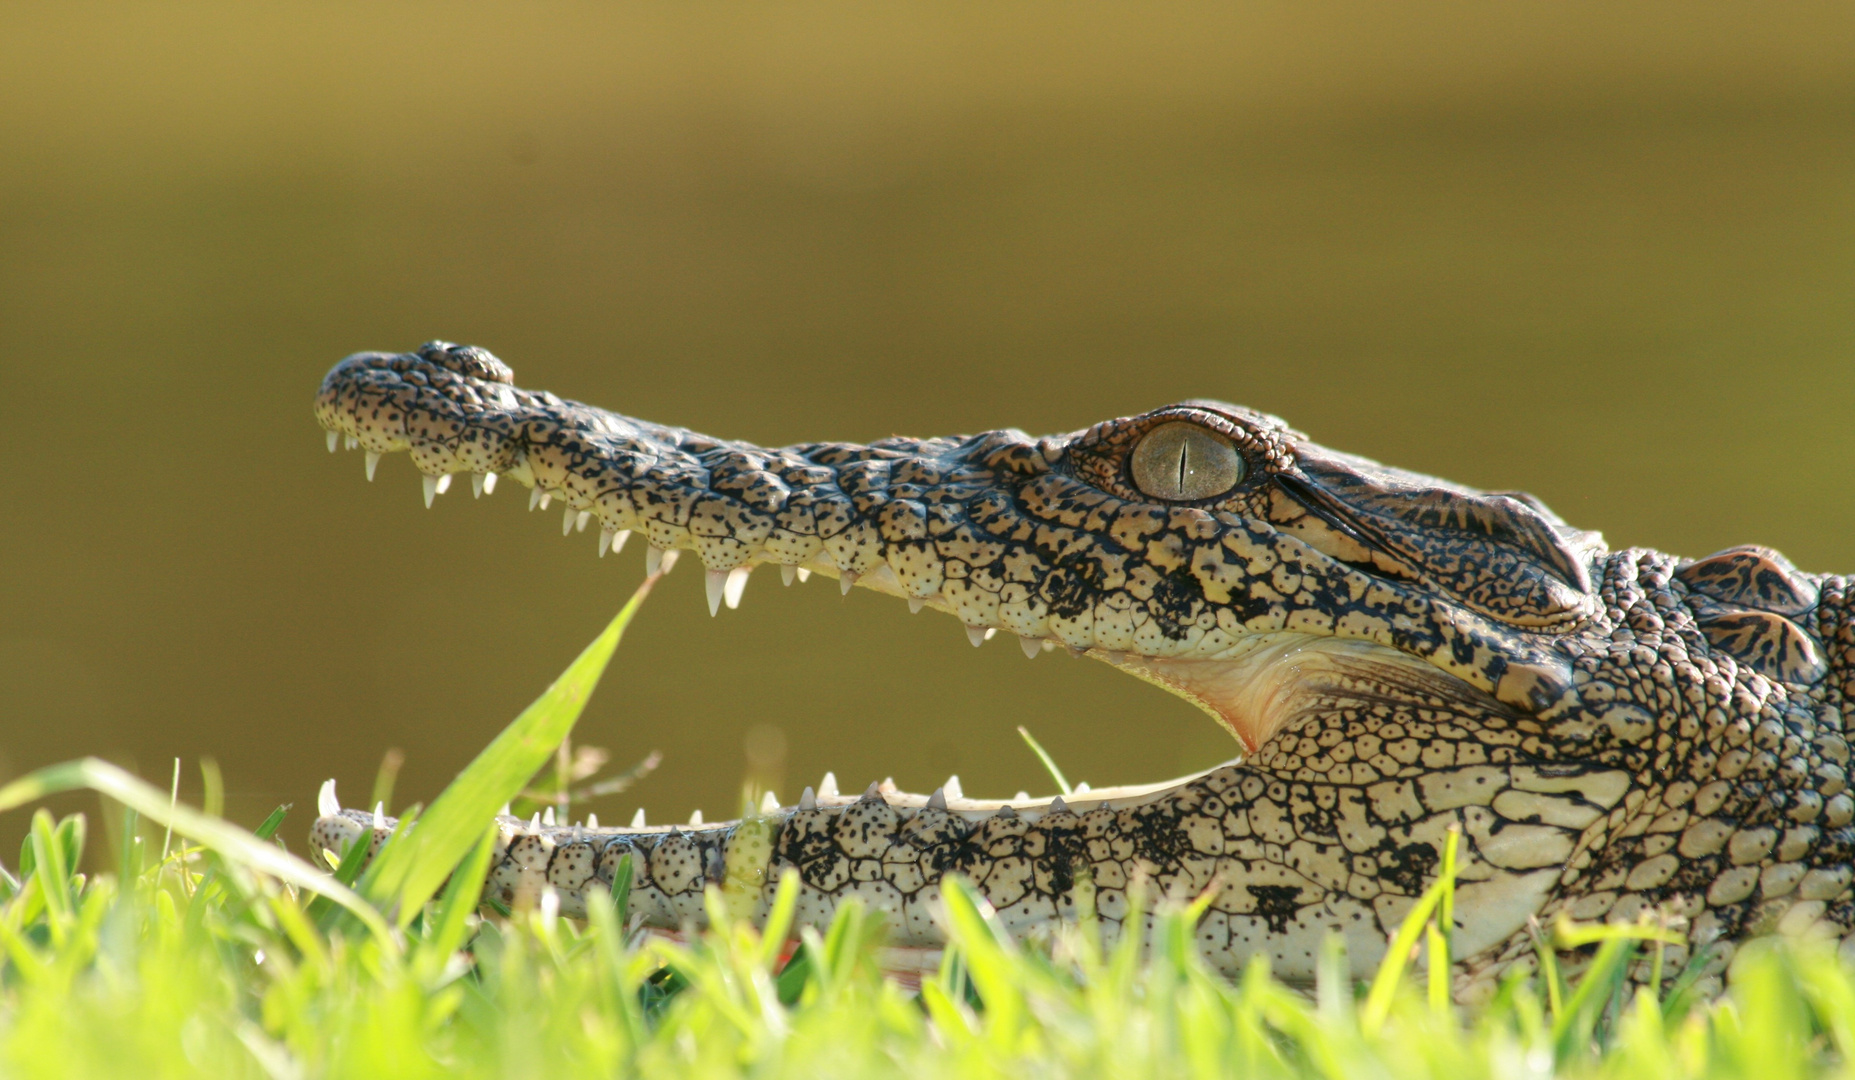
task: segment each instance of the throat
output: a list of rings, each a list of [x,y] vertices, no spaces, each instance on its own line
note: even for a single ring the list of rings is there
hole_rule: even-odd
[[[1246,755],[1254,753],[1281,730],[1306,714],[1326,692],[1346,678],[1357,679],[1363,669],[1429,667],[1419,660],[1375,643],[1295,633],[1257,634],[1215,658],[1169,659],[1097,651],[1090,654],[1143,680],[1159,686],[1199,706],[1235,736]]]

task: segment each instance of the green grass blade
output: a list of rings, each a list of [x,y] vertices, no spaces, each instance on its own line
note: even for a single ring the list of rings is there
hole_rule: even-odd
[[[112,764],[92,757],[42,768],[0,788],[0,813],[66,790],[88,789],[110,798],[165,826],[169,831],[191,839],[252,870],[325,897],[350,911],[387,947],[396,950],[391,931],[379,912],[359,895],[307,863],[233,825],[172,801],[168,795]]]
[[[488,823],[484,834],[447,885],[436,912],[436,930],[420,947],[420,958],[425,965],[428,978],[441,972],[451,956],[461,948],[468,930],[468,918],[478,906],[499,835],[499,826],[493,820]]]
[[[598,638],[591,643],[554,683],[469,764],[432,804],[417,826],[391,847],[383,850],[364,876],[360,891],[383,909],[394,913],[400,927],[409,924],[481,836],[483,825],[523,790],[526,783],[548,760],[576,722],[626,628],[656,579],[648,577]]]
[[[1026,726],[1019,725],[1017,729],[1021,737],[1039,759],[1058,787],[1062,795],[1066,797],[1073,795],[1072,787],[1051,756],[1031,734]]]

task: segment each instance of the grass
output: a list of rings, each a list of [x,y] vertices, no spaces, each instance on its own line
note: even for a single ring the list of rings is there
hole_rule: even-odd
[[[1233,981],[1206,971],[1193,948],[1193,927],[1204,902],[1157,906],[1151,947],[1143,954],[1131,937],[1104,950],[1088,918],[1024,946],[1001,935],[982,900],[955,881],[944,892],[951,946],[917,993],[882,975],[878,919],[852,906],[821,932],[806,927],[787,959],[796,880],[784,879],[765,933],[731,918],[724,897],[710,893],[711,930],[682,942],[627,931],[623,887],[582,926],[540,910],[480,916],[478,894],[491,844],[484,822],[555,757],[644,593],[642,589],[599,639],[422,814],[357,878],[352,858],[333,874],[283,851],[277,830],[308,825],[281,808],[252,833],[220,819],[210,771],[206,809],[194,810],[110,764],[88,759],[42,770],[0,789],[0,810],[21,807],[55,790],[97,790],[117,828],[110,872],[83,874],[87,819],[35,812],[15,870],[0,872],[0,1075],[182,1077],[860,1076],[985,1077],[1137,1076],[1508,1077],[1556,1075],[1781,1077],[1846,1074],[1855,1037],[1855,980],[1827,950],[1775,945],[1745,951],[1724,1000],[1695,1001],[1679,971],[1655,988],[1626,993],[1625,970],[1674,936],[1659,927],[1552,927],[1538,974],[1509,981],[1490,1004],[1468,1011],[1447,995],[1451,882],[1447,872],[1410,915],[1376,978],[1356,986],[1334,942],[1311,991],[1283,985],[1258,961]],[[1579,979],[1563,979],[1550,944],[1590,952]]]

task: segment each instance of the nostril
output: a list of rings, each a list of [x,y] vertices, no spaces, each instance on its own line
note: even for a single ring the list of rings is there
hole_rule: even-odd
[[[462,346],[435,339],[420,347],[418,354],[421,358],[458,374],[484,381],[513,385],[513,372],[509,367],[487,350],[476,346]]]

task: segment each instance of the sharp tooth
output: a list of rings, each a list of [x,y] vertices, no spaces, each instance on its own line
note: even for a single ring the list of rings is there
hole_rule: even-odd
[[[1030,797],[1026,791],[1021,790],[1013,796],[1012,802],[1024,802],[1028,801]]]
[[[549,508],[552,499],[554,494],[551,490],[547,491],[543,491],[539,500],[539,507],[544,510]]]
[[[1015,808],[1010,805],[1004,805],[997,810],[995,816],[1002,819],[1014,819],[1019,816]]]
[[[599,826],[597,815],[589,812],[586,819],[586,828],[590,830],[597,830]]]
[[[631,821],[630,827],[634,829],[642,829],[647,827],[645,812],[643,807],[639,807]]]
[[[557,821],[554,807],[548,806],[543,809],[542,814],[542,824],[549,827],[555,826]]]
[[[612,541],[612,550],[613,554],[617,554],[622,551],[631,534],[630,530],[618,530],[614,535]]]
[[[677,561],[680,556],[680,550],[673,549],[665,551],[662,558],[661,569],[662,573],[667,574],[672,570]]]
[[[540,813],[535,813],[531,818],[528,827],[530,834],[538,833],[542,824]]]
[[[949,800],[960,801],[964,799],[963,789],[957,775],[951,775],[942,786]]]
[[[432,507],[437,490],[438,481],[436,477],[425,475],[422,479],[422,486],[424,503],[427,509]]]
[[[346,436],[344,440],[344,449],[351,451],[359,446],[359,441],[357,437],[353,436]]]
[[[481,498],[484,489],[483,474],[471,473],[471,481],[473,494],[473,498]]]
[[[1048,813],[1052,814],[1064,812],[1068,812],[1069,808],[1061,795],[1057,795],[1052,800],[1048,808]]]
[[[1036,658],[1042,651],[1042,643],[1040,639],[1020,636],[1018,640],[1022,651],[1029,658]]]
[[[796,578],[797,574],[797,568],[790,565],[780,565],[780,571],[783,585],[788,586],[792,585]]]
[[[801,811],[816,810],[816,796],[812,787],[806,786],[803,790],[796,808]]]
[[[611,546],[614,531],[608,528],[602,528],[598,542],[598,549],[599,557],[603,558],[607,553]]]
[[[799,583],[805,583],[811,575],[811,571],[807,568],[800,566],[797,570],[797,579]]]
[[[508,817],[512,816],[512,809],[509,803],[505,802],[502,806],[499,812],[499,817]]]
[[[647,575],[654,575],[659,573],[665,552],[653,544],[647,548],[646,561]]]
[[[837,782],[834,773],[828,771],[819,784],[818,793],[819,798],[835,798],[839,797]]]
[[[948,807],[946,794],[944,788],[936,788],[929,796],[926,804],[927,808],[945,811]]]
[[[881,802],[886,804],[886,800],[880,790],[880,785],[876,782],[872,782],[861,797],[859,801],[864,803]]]
[[[973,626],[966,626],[965,630],[971,644],[975,647],[982,645],[989,635],[988,631],[985,628]]]
[[[984,640],[990,641],[997,633],[997,628],[987,628],[984,633]]]
[[[368,481],[373,481],[375,476],[376,469],[381,457],[380,453],[371,450],[366,452],[365,459],[365,470]]]
[[[318,812],[320,816],[331,816],[338,815],[342,810],[336,794],[336,781],[332,778],[325,781],[319,790],[318,799]]]
[[[776,812],[780,807],[780,803],[776,794],[769,790],[764,793],[759,807],[761,815],[769,815]]]
[[[855,585],[860,575],[850,571],[843,571],[840,576],[840,591],[841,595],[847,595]]]
[[[910,597],[908,600],[908,604],[911,614],[917,614],[925,607],[925,600],[920,598]]]
[[[326,432],[326,444],[328,452],[332,454],[336,452],[340,436],[338,432],[334,430],[330,430]]]
[[[688,824],[692,826],[701,826],[704,822],[703,815],[701,809],[697,809],[692,812]]]
[[[383,802],[376,802],[373,812],[373,829],[384,829],[384,806]]]
[[[1092,787],[1086,782],[1077,782],[1072,789],[1072,794],[1082,794],[1090,791]]]
[[[437,481],[436,488],[437,493],[442,494],[448,491],[453,474],[447,473],[439,477]]]
[[[574,527],[577,515],[575,510],[569,505],[564,507],[562,531],[563,536],[569,535]]]
[[[495,489],[498,477],[495,472],[486,472],[482,478],[482,489],[485,494],[493,494]]]
[[[530,488],[530,493],[528,503],[528,508],[530,512],[534,511],[540,501],[543,493],[539,487]]]
[[[576,515],[575,522],[575,527],[576,531],[584,531],[593,517],[592,511],[581,511]]]
[[[577,823],[572,826],[572,830],[571,843],[578,844],[582,842],[584,838],[584,827]]]
[[[724,601],[729,609],[737,609],[739,605],[746,584],[752,570],[746,566],[741,566],[728,571],[724,593]]]
[[[727,572],[713,569],[705,571],[705,579],[708,608],[712,617],[718,613],[725,589],[727,578]]]

